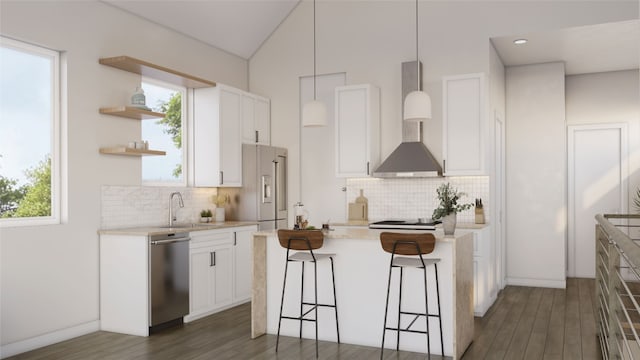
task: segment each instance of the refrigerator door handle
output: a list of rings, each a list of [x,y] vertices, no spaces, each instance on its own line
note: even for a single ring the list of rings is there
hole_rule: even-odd
[[[261,177],[262,199],[262,203],[271,203],[272,201],[271,177],[267,175],[262,175]]]

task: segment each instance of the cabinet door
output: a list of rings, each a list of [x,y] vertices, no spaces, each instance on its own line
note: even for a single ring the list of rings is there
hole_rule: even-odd
[[[480,73],[447,77],[443,77],[443,142],[444,176],[473,175],[484,175],[485,154],[484,147],[484,97],[485,91],[484,86],[484,75]]]
[[[199,187],[210,187],[219,186],[220,178],[220,160],[221,156],[220,151],[221,147],[219,141],[221,136],[220,131],[220,88],[216,87],[214,88],[206,88],[194,89],[194,100],[193,115],[194,119],[193,134],[193,147],[194,151],[193,162],[194,186]]]
[[[219,140],[220,148],[220,186],[229,186],[236,187],[242,185],[242,168],[241,164],[242,160],[241,149],[241,96],[241,91],[225,87],[220,89],[220,136]]]
[[[190,314],[195,314],[209,310],[213,303],[214,278],[212,249],[209,246],[190,250]]]
[[[234,251],[234,292],[233,301],[236,302],[247,300],[251,298],[252,286],[252,235],[255,229],[250,230],[241,230],[235,232]]]
[[[255,122],[255,102],[256,104],[255,97],[248,93],[243,93],[242,98],[242,143],[256,143],[257,141]]]
[[[218,246],[212,249],[213,253],[214,282],[215,285],[213,290],[214,294],[213,306],[218,307],[230,304],[232,300],[232,248],[229,244],[222,246]]]
[[[361,177],[370,175],[379,162],[379,89],[369,85],[348,86],[337,87],[335,91],[335,135],[336,177]]]
[[[255,98],[254,114],[254,118],[255,130],[257,134],[257,144],[267,145],[271,145],[270,136],[270,100],[266,98],[258,97]]]

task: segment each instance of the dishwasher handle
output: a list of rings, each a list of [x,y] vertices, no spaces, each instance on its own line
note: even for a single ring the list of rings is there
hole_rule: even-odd
[[[162,245],[180,242],[190,241],[192,239],[189,237],[184,237],[180,238],[171,239],[163,240],[159,240],[151,241],[150,244],[153,245]]]

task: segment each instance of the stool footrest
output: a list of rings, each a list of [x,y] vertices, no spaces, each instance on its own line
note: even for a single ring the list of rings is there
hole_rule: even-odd
[[[323,307],[336,307],[336,305],[328,304],[319,304],[303,302],[302,304],[305,305],[309,305]]]
[[[400,314],[407,315],[425,316],[425,314],[423,313],[405,312],[400,312]],[[428,314],[428,316],[433,317],[440,317],[440,315],[438,314]]]
[[[318,320],[314,319],[310,319],[298,317],[295,317],[283,316],[280,318],[285,319],[295,320],[302,321],[306,321],[315,322]]]
[[[385,327],[385,330],[390,330],[395,331],[406,332],[423,334],[427,334],[430,332],[421,330],[402,329],[387,327]]]

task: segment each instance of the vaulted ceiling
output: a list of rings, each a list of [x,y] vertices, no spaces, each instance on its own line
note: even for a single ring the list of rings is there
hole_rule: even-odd
[[[296,7],[302,0],[100,0],[106,3],[216,47],[245,59],[249,59]],[[558,61],[565,61],[567,74],[573,74],[608,71],[638,68],[640,49],[640,20],[603,24],[531,34],[519,34],[491,39],[506,66]],[[513,40],[523,37],[530,41],[524,46],[513,46]],[[340,0],[317,0],[319,2]]]

